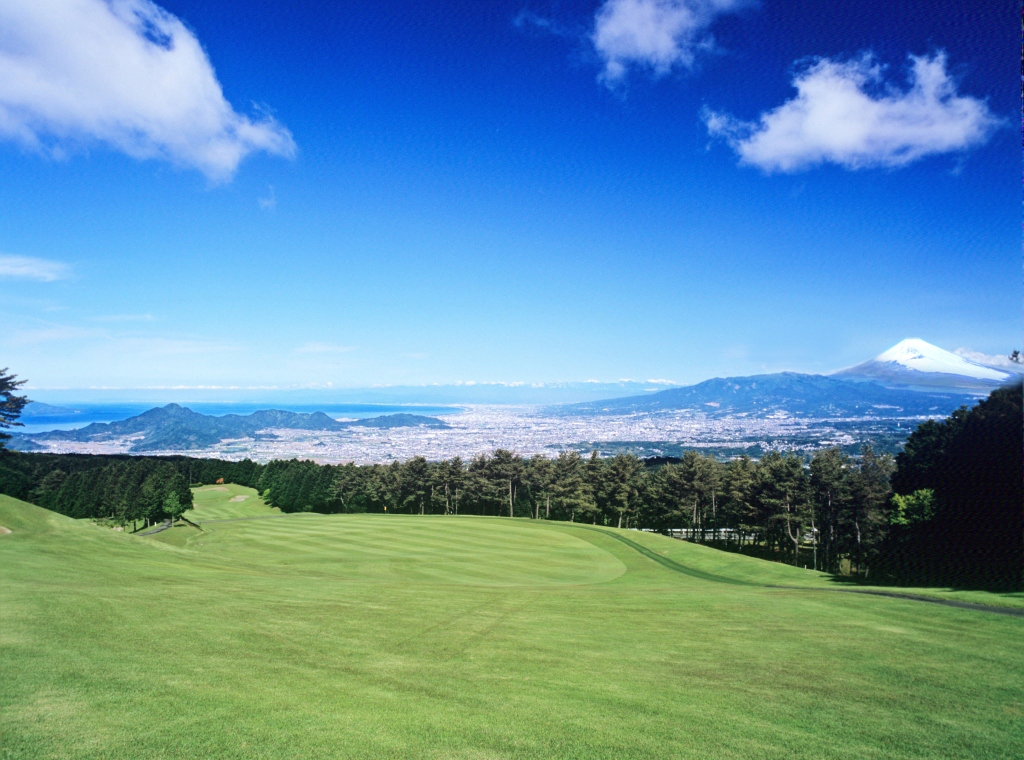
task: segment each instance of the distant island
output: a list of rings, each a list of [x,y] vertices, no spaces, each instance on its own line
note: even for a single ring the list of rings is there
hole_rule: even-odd
[[[174,403],[158,407],[122,421],[91,424],[77,430],[58,430],[14,437],[9,448],[28,450],[37,449],[36,441],[102,442],[131,436],[136,438],[129,451],[136,452],[201,449],[215,446],[225,439],[274,437],[264,431],[271,429],[293,429],[315,431],[339,431],[357,427],[385,429],[403,427],[425,427],[441,429],[450,427],[439,418],[403,413],[385,415],[359,420],[339,421],[322,412],[301,413],[278,410],[263,410],[247,415],[230,414],[222,416],[203,415]]]
[[[71,415],[80,413],[79,410],[70,408],[52,405],[36,401],[30,401],[25,407],[21,415],[22,419],[28,419],[38,417],[47,417]]]

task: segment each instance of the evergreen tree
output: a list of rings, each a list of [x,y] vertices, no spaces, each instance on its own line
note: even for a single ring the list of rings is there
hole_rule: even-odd
[[[788,540],[792,545],[793,565],[800,565],[799,546],[802,535],[811,522],[811,512],[807,494],[807,484],[801,459],[793,452],[782,454],[773,450],[762,459],[758,466],[755,484],[755,497],[760,509],[771,540],[777,546]]]
[[[724,499],[723,510],[724,520],[729,527],[738,532],[737,541],[741,547],[745,535],[753,534],[758,528],[756,508],[753,495],[757,464],[749,457],[745,455],[730,462],[725,466],[723,474],[723,487]]]
[[[816,453],[810,464],[810,482],[818,537],[815,541],[815,564],[819,566],[818,549],[819,543],[822,554],[819,569],[834,573],[838,572],[842,539],[840,531],[840,517],[850,506],[853,496],[854,485],[849,457],[836,446]]]
[[[23,423],[17,421],[24,407],[29,401],[28,397],[16,395],[16,391],[27,381],[17,380],[17,376],[9,373],[8,368],[0,369],[0,452],[4,449],[5,443],[12,437],[2,430],[15,426],[22,426]]]

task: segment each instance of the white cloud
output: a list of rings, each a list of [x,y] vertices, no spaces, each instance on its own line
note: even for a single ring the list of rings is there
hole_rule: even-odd
[[[296,353],[326,354],[333,353],[345,353],[355,350],[355,346],[348,346],[319,342],[308,342],[294,349]]]
[[[54,281],[66,277],[69,271],[68,266],[62,262],[26,256],[0,254],[0,278],[11,278],[28,279],[44,281]]]
[[[762,114],[756,122],[748,122],[705,108],[702,116],[711,135],[724,138],[740,157],[741,162],[770,171],[792,172],[829,162],[851,169],[874,167],[902,167],[927,155],[962,151],[983,143],[1001,122],[981,99],[956,94],[956,84],[946,70],[946,53],[939,51],[930,56],[910,56],[909,87],[904,89],[884,80],[885,69],[869,52],[849,61],[817,58],[797,70],[792,81],[798,95],[777,108]]]
[[[958,348],[953,353],[969,360],[989,366],[1009,370],[1016,372],[1024,372],[1024,365],[1010,361],[1009,355],[989,355],[966,348]]]
[[[715,46],[708,30],[717,16],[750,4],[742,0],[606,0],[595,14],[595,25],[591,40],[605,67],[598,79],[612,89],[623,82],[630,66],[649,69],[656,75],[665,75],[674,68],[692,68],[698,52],[711,50]]]
[[[243,157],[258,150],[290,158],[296,149],[290,132],[266,113],[252,119],[236,112],[224,97],[211,64],[195,35],[179,19],[148,0],[3,0],[0,11],[0,136],[58,156],[76,144],[100,141],[138,159],[155,158],[198,169],[214,182],[230,179]]]

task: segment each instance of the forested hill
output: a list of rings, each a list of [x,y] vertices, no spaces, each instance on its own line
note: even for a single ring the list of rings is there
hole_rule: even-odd
[[[716,378],[691,386],[670,389],[645,395],[563,406],[560,410],[570,413],[603,413],[616,414],[678,410],[698,411],[713,417],[737,416],[765,417],[780,413],[801,417],[858,417],[862,416],[899,417],[926,415],[946,415],[960,406],[976,403],[976,396],[958,393],[930,393],[886,388],[873,383],[859,383],[818,375],[784,372],[743,377]]]
[[[23,440],[105,441],[128,436],[138,436],[132,447],[132,451],[186,450],[204,448],[218,444],[221,440],[254,437],[258,432],[272,428],[281,428],[320,431],[337,431],[356,426],[382,428],[421,426],[436,428],[448,427],[442,420],[432,417],[401,413],[353,421],[338,421],[321,412],[299,413],[280,410],[263,410],[247,415],[210,416],[201,414],[176,404],[167,404],[122,421],[107,423],[94,423],[77,430],[58,430],[24,436]]]

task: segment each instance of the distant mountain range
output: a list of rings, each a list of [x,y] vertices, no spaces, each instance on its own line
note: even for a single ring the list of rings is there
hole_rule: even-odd
[[[561,410],[572,413],[593,413],[620,414],[686,410],[703,413],[712,418],[745,416],[755,418],[786,416],[813,418],[858,417],[907,417],[925,415],[946,415],[961,405],[975,403],[976,396],[963,393],[923,393],[918,391],[887,388],[877,384],[838,379],[826,376],[784,372],[773,374],[712,379],[692,386],[669,389],[652,394],[563,406]]]
[[[892,387],[918,388],[923,390],[948,389],[991,390],[1020,376],[1024,368],[1015,371],[989,366],[947,351],[918,338],[910,338],[902,341],[870,361],[833,373],[832,377],[861,382],[874,382]]]
[[[948,414],[959,406],[975,404],[979,395],[1020,377],[1018,373],[974,362],[915,338],[905,340],[870,361],[828,376],[788,372],[740,377],[716,378],[690,386],[667,389],[659,392],[562,406],[564,412],[619,414],[690,410],[714,417],[737,417],[764,418],[774,416],[788,416],[814,418],[877,417],[909,417]]]
[[[93,423],[77,430],[60,430],[17,436],[11,441],[10,448],[33,449],[33,441],[60,441],[101,442],[129,436],[137,437],[130,450],[134,452],[202,449],[217,445],[224,439],[255,438],[260,431],[277,428],[317,431],[338,431],[355,427],[388,428],[422,426],[433,428],[448,428],[439,418],[401,413],[351,421],[338,421],[321,412],[308,414],[276,410],[265,410],[246,415],[213,416],[200,414],[177,404],[167,404],[122,421],[107,423]]]

